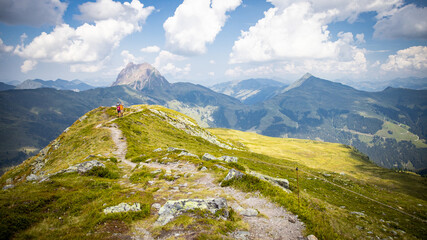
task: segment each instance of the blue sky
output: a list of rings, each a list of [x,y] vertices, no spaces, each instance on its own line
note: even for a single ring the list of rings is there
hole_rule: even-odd
[[[343,0],[339,1],[321,0],[179,0],[127,0],[123,1],[103,0],[84,1],[44,0],[1,0],[0,5],[0,81],[24,80],[38,78],[48,80],[60,78],[69,80],[79,79],[98,86],[110,85],[120,71],[128,62],[153,64],[170,82],[185,81],[206,85],[232,80],[252,78],[270,78],[287,82],[293,82],[307,72],[319,77],[355,85],[359,82],[375,82],[400,77],[427,77],[427,9],[425,1],[383,0]]]

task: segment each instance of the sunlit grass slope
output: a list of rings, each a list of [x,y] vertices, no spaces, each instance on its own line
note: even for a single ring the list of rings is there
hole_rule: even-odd
[[[235,131],[210,129],[220,137],[210,136],[222,144],[231,142],[233,149],[223,148],[207,140],[203,128],[197,126],[193,120],[179,113],[162,107],[141,105],[127,108],[123,118],[116,119],[114,108],[100,107],[86,114],[48,146],[45,165],[41,170],[45,173],[53,173],[78,163],[90,160],[98,160],[106,165],[107,174],[95,171],[85,175],[71,173],[52,176],[49,181],[37,183],[26,182],[24,178],[31,173],[32,164],[38,156],[29,159],[0,178],[0,187],[12,182],[16,187],[0,191],[0,239],[28,239],[32,238],[51,239],[109,239],[113,231],[118,236],[132,232],[135,226],[144,226],[156,237],[168,231],[177,231],[181,229],[191,229],[200,234],[195,238],[204,239],[227,239],[229,233],[238,230],[245,230],[238,216],[225,220],[205,219],[194,213],[182,216],[162,227],[152,227],[158,216],[151,206],[160,187],[149,187],[148,181],[154,181],[166,187],[176,181],[162,172],[156,177],[148,167],[132,169],[116,160],[113,153],[115,146],[107,126],[117,125],[127,140],[127,159],[141,164],[148,160],[160,163],[175,162],[195,164],[199,168],[206,167],[215,179],[221,180],[232,167],[248,173],[252,171],[289,180],[291,193],[252,176],[248,175],[239,180],[231,180],[223,184],[248,192],[257,192],[297,215],[306,225],[306,234],[314,234],[320,239],[364,239],[368,238],[425,239],[427,228],[422,219],[427,219],[426,182],[424,178],[405,173],[397,173],[377,167],[369,162],[365,157],[353,149],[343,145],[301,140],[283,140]],[[126,214],[106,215],[101,211],[106,207],[115,205],[121,202],[141,202],[144,211]],[[163,200],[204,196],[209,196],[210,189],[197,189],[190,195],[167,193],[161,195]],[[205,161],[200,158],[206,152],[218,157],[226,155],[238,157],[238,163],[226,163],[222,161]],[[179,156],[180,151],[165,151],[169,147],[185,149],[199,157]],[[296,172],[297,165],[301,169],[299,176],[300,201],[298,202]],[[198,137],[188,133],[191,128],[206,138]],[[181,184],[195,179],[182,177],[177,180]],[[159,148],[163,151],[153,151]]]

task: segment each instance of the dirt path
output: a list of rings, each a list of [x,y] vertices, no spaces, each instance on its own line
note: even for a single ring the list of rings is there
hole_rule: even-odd
[[[248,232],[242,231],[243,235],[236,235],[232,237],[243,239],[303,239],[302,232],[304,228],[303,223],[298,220],[296,216],[291,214],[281,207],[269,201],[255,193],[245,193],[229,187],[220,187],[210,173],[205,171],[198,171],[195,165],[188,162],[179,161],[164,164],[153,162],[140,164],[155,169],[162,169],[168,172],[172,171],[176,173],[193,175],[197,179],[193,182],[188,182],[188,187],[184,190],[190,193],[193,191],[196,192],[200,189],[205,189],[214,194],[208,197],[217,197],[225,195],[229,206],[233,208],[237,213],[244,209],[255,209],[260,213],[256,216],[242,216],[244,222],[248,224],[250,228]],[[116,150],[113,153],[121,163],[125,164],[132,169],[136,167],[135,163],[126,160],[127,144],[122,132],[115,123],[108,128],[111,132],[111,136],[116,146]],[[148,231],[141,228],[134,233],[133,239],[152,239]],[[137,190],[144,191],[135,186],[126,178],[119,182]],[[179,184],[173,182],[168,182],[170,189]],[[130,174],[130,169],[124,169],[126,173]],[[172,197],[168,192],[169,197]]]
[[[125,138],[122,133],[122,131],[118,128],[117,124],[113,123],[109,128],[111,132],[111,136],[117,148],[113,153],[117,158],[119,161],[124,163],[132,168],[136,167],[136,163],[134,163],[126,159],[127,147],[127,143]]]

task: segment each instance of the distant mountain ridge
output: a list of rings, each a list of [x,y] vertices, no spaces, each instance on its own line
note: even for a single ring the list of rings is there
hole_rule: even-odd
[[[53,135],[62,131],[64,126],[76,120],[82,113],[101,105],[110,106],[121,100],[126,106],[137,104],[158,104],[181,112],[195,119],[202,127],[220,127],[260,133],[267,136],[309,139],[340,143],[354,146],[367,155],[377,164],[390,168],[399,168],[420,171],[427,168],[427,91],[389,88],[381,92],[366,92],[338,83],[318,78],[308,74],[289,86],[276,87],[273,96],[250,105],[244,104],[236,98],[217,92],[203,86],[190,83],[170,83],[153,67],[147,64],[129,64],[119,75],[113,87],[93,89],[72,94],[50,89],[25,90],[25,94],[18,91],[0,91],[1,114],[0,123],[2,148],[0,154],[1,162],[16,163],[22,161],[27,155],[25,149],[39,149],[52,139]],[[56,102],[52,106],[40,107],[41,100],[45,103]],[[12,143],[8,136],[20,134]],[[260,80],[245,81],[256,86]],[[42,130],[47,125],[49,134]]]
[[[83,91],[96,88],[83,82],[79,80],[74,80],[70,81],[59,79],[52,81],[54,80],[47,80],[35,79],[33,80],[27,80],[21,83],[16,86],[16,89],[27,89],[48,88],[53,88],[59,90],[64,90]]]
[[[213,85],[211,89],[217,92],[225,94],[238,99],[242,102],[250,105],[262,102],[271,98],[278,94],[282,88],[286,87],[286,84],[270,79],[246,79],[248,80],[234,81],[226,82]]]

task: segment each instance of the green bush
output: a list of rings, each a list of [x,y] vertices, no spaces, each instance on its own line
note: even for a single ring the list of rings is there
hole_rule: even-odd
[[[246,168],[245,170],[245,167],[237,163],[233,162],[229,162],[227,165],[230,167],[240,171],[245,172]]]
[[[118,173],[110,171],[108,168],[101,167],[97,166],[98,167],[93,167],[93,168],[84,174],[87,176],[95,176],[105,178],[113,179],[117,179],[120,177]]]

